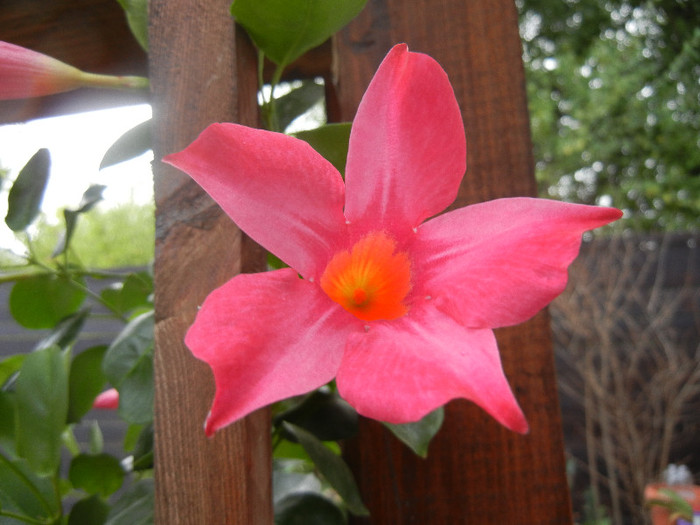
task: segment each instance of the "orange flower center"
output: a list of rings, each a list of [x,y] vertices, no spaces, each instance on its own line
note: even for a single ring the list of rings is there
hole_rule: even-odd
[[[331,299],[360,319],[367,321],[396,319],[404,315],[408,309],[403,301],[411,288],[411,267],[408,255],[404,252],[396,252],[396,243],[384,233],[374,232],[365,236],[354,245],[350,251],[342,251],[335,254],[328,264],[320,280],[320,286]]]

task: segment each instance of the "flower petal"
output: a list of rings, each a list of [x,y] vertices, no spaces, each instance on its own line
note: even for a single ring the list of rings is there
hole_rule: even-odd
[[[361,324],[339,306],[328,299],[318,286],[298,278],[294,270],[288,268],[277,271],[257,274],[241,274],[211,293],[204,302],[194,323],[186,335],[185,342],[195,356],[211,365],[215,377],[216,394],[205,431],[208,435],[259,408],[288,397],[305,393],[330,381],[337,371],[348,334],[352,331],[362,330]]]
[[[413,310],[406,316],[396,321],[373,324],[367,333],[351,334],[336,378],[340,394],[362,415],[391,423],[405,423],[415,421],[454,398],[466,398],[478,404],[504,426],[522,433],[527,432],[528,425],[511,391],[502,369],[495,338],[492,331],[487,329],[476,330],[465,328],[433,307],[428,306]]]
[[[456,318],[461,324],[473,328],[492,328],[520,323],[530,318],[564,290],[567,280],[567,268],[578,254],[583,232],[599,227],[620,218],[621,212],[617,209],[565,203],[543,199],[511,198],[481,203],[456,210],[430,220],[419,228],[414,252],[416,271],[421,280],[421,293],[432,297],[436,305]]]
[[[341,176],[335,168],[305,142],[282,134],[225,123],[210,125],[194,142],[181,152],[167,156],[163,160],[186,172],[214,199],[242,230],[259,243],[307,278],[318,278],[333,251],[340,245],[340,236],[346,227],[343,212],[344,188]]]
[[[446,74],[435,60],[424,54],[410,53],[404,44],[393,48],[381,64],[361,102],[352,126],[346,172],[347,196],[345,214],[349,221],[367,228],[384,230],[400,238],[427,218],[440,212],[453,202],[466,168],[466,140],[460,111],[453,91]]]

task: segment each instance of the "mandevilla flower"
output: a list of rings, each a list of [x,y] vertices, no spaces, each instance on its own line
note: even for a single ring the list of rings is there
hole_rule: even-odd
[[[433,59],[398,45],[385,58],[364,96],[352,126],[345,179],[306,143],[288,136],[233,124],[212,124],[186,149],[163,159],[186,172],[206,190],[243,231],[292,267],[273,272],[238,275],[208,296],[184,340],[195,356],[212,366],[217,391],[205,428],[208,435],[258,408],[281,399],[310,391],[336,378],[338,391],[361,415],[392,423],[413,422],[454,398],[466,398],[478,404],[503,425],[518,432],[527,432],[528,424],[504,377],[493,328],[524,322],[551,301],[566,286],[568,266],[577,255],[582,233],[620,218],[619,210],[528,198],[501,199],[461,208],[428,220],[445,209],[455,198],[466,167],[466,141],[460,111],[445,72]]]
[[[0,40],[0,100],[36,97],[68,91],[81,87],[136,88],[148,87],[148,80],[142,77],[126,76],[115,76],[87,73],[46,55]]]

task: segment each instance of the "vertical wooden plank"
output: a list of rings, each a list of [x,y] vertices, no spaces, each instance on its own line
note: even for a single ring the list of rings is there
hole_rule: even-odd
[[[194,359],[183,343],[183,337],[205,295],[238,272],[264,269],[264,256],[187,176],[157,160],[166,154],[183,149],[212,121],[234,121],[257,126],[255,53],[245,39],[237,34],[228,11],[231,0],[150,0],[150,68],[153,91],[155,174],[157,217],[155,279],[156,293],[156,345],[155,368],[156,394],[156,524],[272,524],[271,501],[270,422],[268,410],[262,410],[207,439],[202,428],[213,397],[213,378],[208,366]]]
[[[377,423],[363,420],[359,437],[348,444],[346,456],[358,478],[361,492],[373,516],[368,520],[355,519],[353,523],[429,523],[433,525],[464,523],[509,523],[526,524],[571,523],[571,518],[548,318],[544,312],[521,326],[496,331],[506,373],[532,428],[530,434],[522,437],[501,427],[471,403],[456,400],[447,406],[445,426],[431,446],[428,460],[417,458]],[[512,0],[419,0],[409,3],[398,0],[370,0],[362,15],[339,35],[335,44],[338,99],[343,119],[351,120],[363,92],[381,60],[393,44],[407,42],[410,50],[428,53],[440,62],[450,77],[463,113],[468,142],[468,171],[454,207],[505,196],[534,195],[536,190],[516,11]]]

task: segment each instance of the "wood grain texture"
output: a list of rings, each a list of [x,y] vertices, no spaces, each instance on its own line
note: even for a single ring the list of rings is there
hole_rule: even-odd
[[[156,384],[156,524],[272,524],[270,444],[270,420],[268,411],[263,409],[207,439],[202,427],[213,398],[213,377],[208,366],[194,359],[183,343],[184,334],[194,318],[198,306],[209,292],[239,272],[264,269],[264,255],[186,175],[156,160],[154,164],[157,213],[155,280],[156,328],[155,380]],[[210,122],[232,121],[257,126],[256,81],[256,56],[249,43],[237,33],[228,11],[230,0],[150,0],[150,67],[153,95],[155,160],[186,147]]]
[[[448,404],[445,425],[431,446],[428,460],[418,459],[379,424],[364,420],[358,437],[346,445],[346,456],[358,478],[363,497],[373,516],[369,519],[355,519],[352,523],[395,524],[548,524],[571,523],[571,517],[548,318],[545,311],[526,324],[496,331],[506,373],[532,428],[526,437],[502,428],[477,407],[463,400]],[[350,120],[377,66],[394,43],[406,42],[411,50],[425,52],[437,59],[448,73],[464,116],[468,146],[468,170],[454,207],[499,197],[536,194],[516,9],[511,0],[417,0],[408,4],[399,0],[370,0],[360,17],[337,37],[334,45],[337,100],[342,120]]]
[[[0,39],[47,54],[83,70],[97,73],[129,75],[147,75],[147,61],[145,52],[141,49],[131,34],[126,22],[124,13],[116,0],[1,0],[0,5]],[[20,122],[33,119],[117,106],[147,102],[149,93],[91,89],[84,89],[79,91],[25,100],[0,101],[0,123]]]

